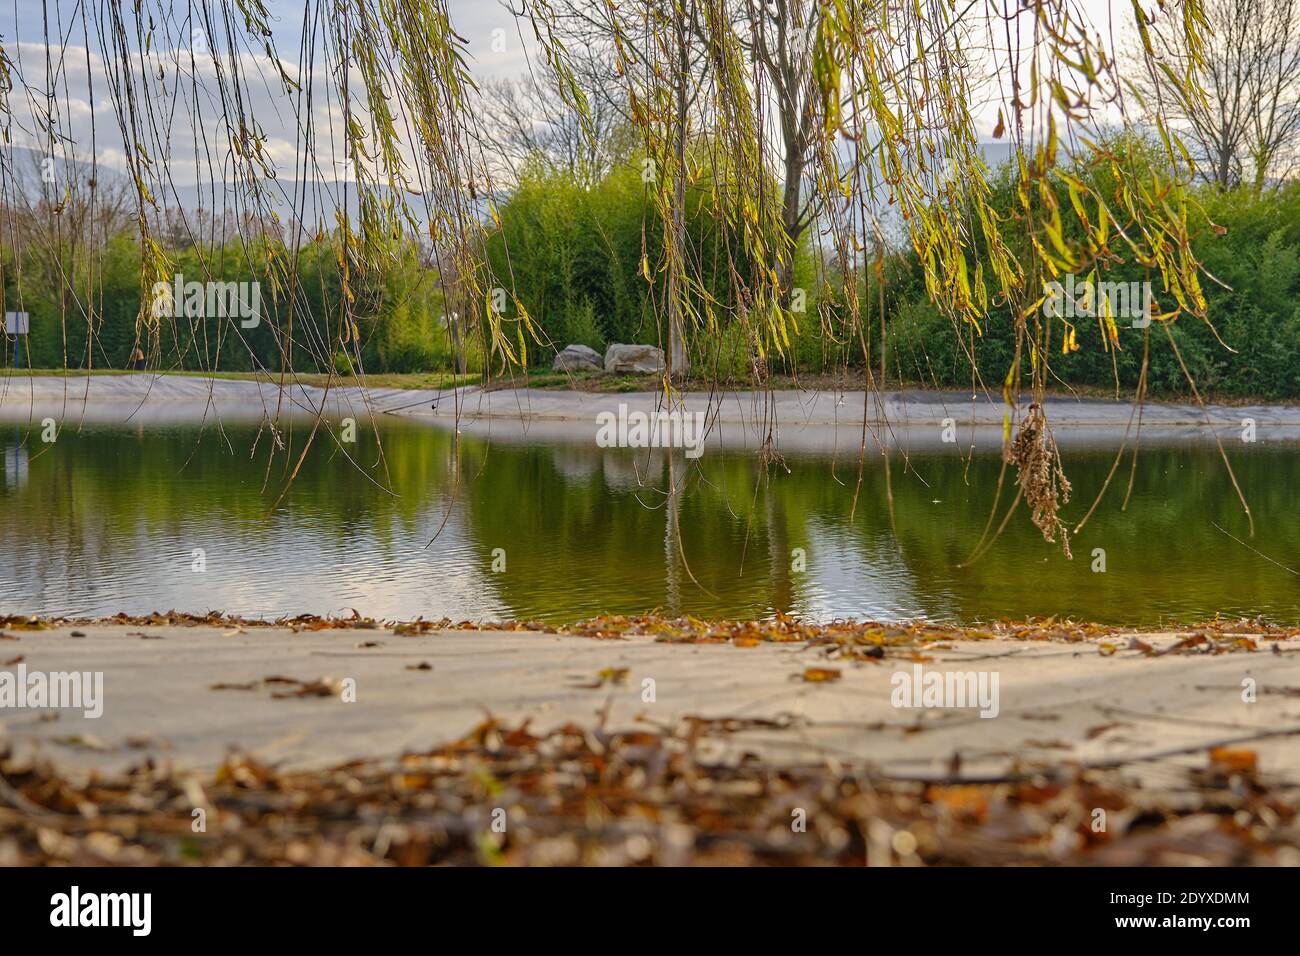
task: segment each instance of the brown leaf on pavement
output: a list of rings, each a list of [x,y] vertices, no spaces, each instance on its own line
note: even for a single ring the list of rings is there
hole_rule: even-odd
[[[802,679],[806,682],[830,682],[839,680],[842,675],[840,669],[812,667],[805,669],[802,675]]]
[[[1212,764],[1221,768],[1242,773],[1254,773],[1257,768],[1258,756],[1254,750],[1242,749],[1235,749],[1227,747],[1216,747],[1209,750],[1209,757]]]

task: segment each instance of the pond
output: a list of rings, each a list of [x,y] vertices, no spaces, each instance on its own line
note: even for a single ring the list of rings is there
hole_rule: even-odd
[[[1131,477],[1127,456],[1068,559],[1032,526],[1023,505],[982,558],[966,564],[988,523],[1002,461],[996,451],[972,455],[958,446],[892,460],[888,484],[880,456],[867,456],[855,508],[856,458],[794,454],[765,471],[749,451],[672,460],[679,489],[671,508],[665,453],[599,448],[592,443],[531,443],[462,435],[457,459],[453,434],[442,426],[384,419],[377,437],[367,424],[350,446],[319,433],[292,481],[311,423],[288,426],[280,446],[254,426],[67,426],[53,444],[25,426],[0,427],[5,467],[0,500],[0,612],[81,615],[214,610],[255,617],[358,612],[376,617],[566,622],[605,613],[659,613],[751,619],[785,611],[816,622],[836,618],[980,620],[1057,615],[1131,625],[1200,619],[1218,612],[1300,622],[1300,525],[1294,518],[1300,449],[1291,444],[1236,445],[1228,452],[1256,520],[1253,538],[1215,445],[1203,440],[1141,450],[1127,510],[1120,510]],[[1062,452],[1075,495],[1063,512],[1074,523],[1084,515],[1111,469],[1116,449],[1090,448]],[[996,526],[1010,498],[1004,489]]]

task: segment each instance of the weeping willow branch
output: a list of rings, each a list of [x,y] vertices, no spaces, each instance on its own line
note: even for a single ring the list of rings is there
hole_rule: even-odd
[[[1067,352],[1079,348],[1076,325],[1044,308],[1050,286],[1068,274],[1097,279],[1120,261],[1141,264],[1159,288],[1157,321],[1167,328],[1184,316],[1208,322],[1201,266],[1190,243],[1200,215],[1187,190],[1195,167],[1190,153],[1156,111],[1153,128],[1138,126],[1110,35],[1067,0],[526,0],[517,12],[561,97],[591,137],[590,100],[569,56],[574,47],[599,48],[615,72],[611,79],[638,139],[648,211],[641,269],[668,358],[664,387],[669,395],[689,372],[689,344],[735,322],[744,329],[754,384],[765,388],[771,358],[786,359],[806,317],[791,264],[804,236],[837,267],[843,308],[820,311],[816,319],[833,341],[862,343],[868,388],[879,395],[887,369],[883,253],[897,235],[917,253],[928,294],[966,346],[1003,314],[1014,324],[1016,357],[1003,378],[1005,452],[1023,469],[1018,483],[1046,537],[1052,538],[1065,481],[1042,409],[1055,341]],[[81,42],[97,54],[121,148],[116,157],[130,185],[140,257],[139,335],[159,362],[162,339],[197,335],[151,307],[151,290],[171,281],[176,268],[166,234],[176,215],[189,231],[177,178],[187,170],[211,205],[233,213],[233,235],[270,282],[282,376],[303,352],[330,375],[340,360],[363,373],[359,324],[373,304],[373,282],[412,244],[421,247],[446,304],[446,331],[461,371],[471,350],[483,357],[484,375],[525,365],[531,344],[551,346],[527,305],[485,265],[485,241],[501,227],[490,163],[498,130],[483,127],[467,38],[457,32],[447,0],[309,0],[302,13],[294,60],[276,47],[287,32],[261,0],[195,0],[183,9],[157,0],[107,0],[80,18]],[[0,44],[0,116],[6,152],[21,133],[73,151],[67,57],[48,56],[44,77],[19,67],[12,42]],[[1181,73],[1171,78],[1186,101],[1202,97],[1205,19],[1199,0],[1134,1],[1126,13],[1146,70],[1170,73],[1157,54],[1160,37],[1178,35]],[[982,115],[997,116],[992,135],[1009,145],[1015,194],[1011,210],[997,210],[977,128]],[[330,248],[339,306],[322,324],[311,320],[324,293],[304,281],[301,248],[313,238]],[[726,262],[705,264],[685,225],[698,207],[716,218]],[[75,25],[43,24],[44,49],[65,52],[76,43]],[[1101,348],[1120,349],[1115,315],[1094,302]],[[871,370],[872,304],[861,292],[876,283],[881,376]],[[89,288],[75,294],[92,331],[104,319]],[[1164,161],[1146,162],[1137,144],[1149,131]],[[723,293],[705,280],[705,269],[727,277]],[[217,276],[222,263],[209,257],[203,269]]]

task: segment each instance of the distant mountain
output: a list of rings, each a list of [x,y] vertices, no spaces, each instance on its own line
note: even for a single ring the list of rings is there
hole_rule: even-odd
[[[46,155],[38,150],[15,147],[0,151],[0,201],[22,206],[34,205],[40,201],[58,202],[65,196],[69,177],[81,185],[95,178],[101,190],[110,185],[131,188],[127,173],[113,167],[57,158],[51,165],[46,163]],[[269,206],[287,227],[300,220],[308,234],[314,234],[319,224],[330,230],[336,226],[336,211],[343,207],[354,217],[360,213],[356,185],[342,182],[307,182],[291,179],[272,179],[265,182]],[[227,182],[152,185],[160,212],[178,210],[189,215],[200,211],[219,216],[226,213],[237,216],[249,211],[247,191]],[[410,196],[408,202],[421,230],[427,225],[418,197]]]
[[[1008,162],[1013,157],[1013,147],[1009,142],[995,141],[985,141],[979,143],[980,152],[985,162],[992,171]]]
[[[42,198],[54,203],[63,199],[69,175],[84,183],[96,177],[101,189],[109,185],[130,188],[126,173],[113,167],[77,161],[70,164],[61,158],[45,166],[46,155],[35,149],[16,147],[0,151],[0,203],[34,204]],[[339,181],[306,183],[296,179],[275,179],[265,182],[271,206],[287,229],[300,220],[307,235],[314,235],[319,225],[330,231],[336,224],[336,211],[342,206],[354,217],[360,213],[355,185]],[[246,211],[247,195],[230,183],[170,184],[155,196],[162,211],[179,210],[188,215],[199,211],[219,215],[226,213],[238,216]],[[1013,148],[1008,142],[981,142],[980,151],[991,170],[1010,160]],[[418,196],[408,196],[408,202],[422,232],[428,224]],[[895,207],[886,207],[884,214],[888,226],[896,215]],[[502,205],[509,195],[500,192],[491,199]],[[487,213],[487,198],[477,200],[484,217]],[[53,175],[52,184],[43,177]]]

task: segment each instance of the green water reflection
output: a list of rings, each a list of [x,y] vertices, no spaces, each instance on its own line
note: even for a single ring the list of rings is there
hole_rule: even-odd
[[[957,449],[913,457],[910,472],[894,459],[892,522],[879,458],[868,458],[855,515],[849,518],[858,469],[852,460],[793,456],[764,476],[752,454],[707,454],[695,464],[674,459],[681,548],[669,533],[668,459],[662,454],[596,448],[593,444],[525,444],[463,436],[457,475],[451,434],[442,428],[397,422],[383,426],[382,443],[363,426],[349,458],[322,432],[278,507],[276,502],[311,430],[301,424],[283,433],[283,449],[253,427],[66,428],[51,446],[21,428],[2,427],[6,479],[0,495],[0,611],[95,614],[177,609],[265,616],[350,609],[381,616],[571,620],[600,613],[664,612],[748,618],[787,610],[818,621],[836,617],[931,618],[965,621],[1052,614],[1127,623],[1197,618],[1220,612],[1300,621],[1300,538],[1293,505],[1300,482],[1300,448],[1267,444],[1229,452],[1256,519],[1253,539],[1213,444],[1143,449],[1127,513],[1119,510],[1128,479],[1127,461],[1067,560],[1018,513],[995,546],[971,567],[960,567],[984,531],[1001,463],[995,454],[964,461]],[[1115,452],[1098,448],[1064,453],[1076,497],[1064,512],[1077,521],[1103,483]],[[1093,572],[1095,548],[1105,549],[1106,573]]]

